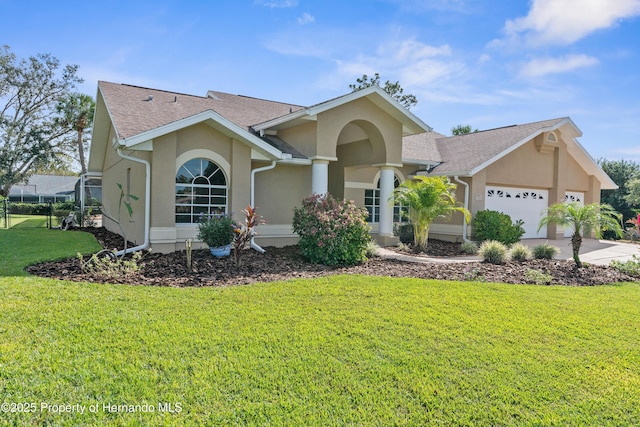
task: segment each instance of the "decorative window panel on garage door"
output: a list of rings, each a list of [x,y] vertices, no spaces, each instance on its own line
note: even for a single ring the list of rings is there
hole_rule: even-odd
[[[485,209],[497,211],[508,214],[514,222],[519,219],[524,221],[523,227],[525,231],[523,238],[546,238],[547,229],[545,225],[538,232],[538,226],[543,210],[547,207],[548,201],[548,190],[486,186],[486,192]]]

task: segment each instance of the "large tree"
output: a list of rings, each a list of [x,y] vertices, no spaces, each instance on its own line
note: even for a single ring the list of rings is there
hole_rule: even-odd
[[[623,215],[624,221],[636,217],[633,207],[638,208],[633,203],[629,203],[627,196],[629,195],[629,184],[635,179],[640,177],[640,165],[632,161],[599,159],[598,163],[601,167],[619,188],[615,190],[601,190],[601,202],[609,204],[617,211]]]
[[[404,91],[398,81],[393,83],[387,80],[383,86],[381,86],[379,73],[375,73],[374,77],[370,77],[365,74],[360,78],[356,78],[356,84],[350,84],[349,87],[354,92],[373,86],[377,86],[380,87],[402,105],[406,108],[409,109],[417,104],[418,102],[417,98],[411,94],[404,94]]]
[[[78,159],[81,169],[82,175],[87,172],[85,157],[85,145],[87,141],[87,130],[92,126],[95,107],[95,103],[92,97],[88,95],[75,92],[59,101],[56,109],[59,116],[56,119],[57,123],[75,132],[75,143],[78,155]]]
[[[57,104],[72,92],[76,84],[83,81],[77,76],[78,67],[74,65],[60,66],[59,60],[49,54],[40,54],[18,61],[7,45],[0,48],[0,195],[7,196],[11,186],[24,181],[36,170],[56,163],[68,151],[67,140],[63,137],[69,130],[60,126],[55,119]]]

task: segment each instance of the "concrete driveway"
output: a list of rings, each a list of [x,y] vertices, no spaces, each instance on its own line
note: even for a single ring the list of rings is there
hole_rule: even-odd
[[[614,259],[622,261],[631,260],[634,254],[640,256],[640,244],[635,244],[604,240],[590,239],[583,239],[580,251],[580,259],[584,262],[596,265],[607,265]],[[397,259],[412,262],[422,262],[426,263],[431,262],[441,263],[446,262],[471,262],[480,260],[480,256],[461,256],[452,258],[442,257],[433,257],[405,255],[383,248],[379,248],[378,255],[384,257]],[[524,239],[520,242],[531,248],[546,242],[550,245],[558,247],[560,251],[555,259],[573,259],[570,237],[562,240],[532,239]]]
[[[640,255],[640,245],[615,241],[591,239],[583,239],[582,245],[580,251],[580,260],[591,264],[604,265],[608,265],[613,259],[624,261],[631,260],[633,255]],[[559,259],[573,259],[570,237],[562,240],[532,239],[524,239],[520,242],[532,248],[538,245],[546,242],[550,245],[558,247],[560,251],[556,258]]]

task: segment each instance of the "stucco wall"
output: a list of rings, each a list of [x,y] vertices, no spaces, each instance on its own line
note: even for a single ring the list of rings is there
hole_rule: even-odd
[[[370,140],[374,158],[378,159],[380,163],[393,163],[400,164],[402,159],[402,124],[389,116],[373,103],[365,99],[359,99],[324,112],[318,115],[317,126],[317,156],[336,157],[336,148],[338,141],[345,142],[344,138],[353,132],[347,126],[353,122],[364,131]]]
[[[291,225],[294,207],[300,206],[303,199],[311,194],[311,167],[305,166],[277,165],[274,169],[257,173],[255,180],[255,204],[259,214],[266,220],[268,225],[286,224]]]
[[[102,181],[103,211],[108,214],[103,216],[103,226],[109,230],[122,235],[122,232],[116,221],[120,223],[127,239],[136,245],[144,243],[145,183],[145,168],[142,164],[121,158],[109,143],[106,152]],[[139,198],[138,200],[124,198],[131,204],[133,212],[130,218],[124,204],[119,204],[121,191],[117,184],[120,184],[125,194],[131,194]],[[124,151],[125,154],[142,159],[149,160],[149,152],[136,152]],[[114,137],[112,129],[109,137]],[[114,220],[107,218],[111,216]]]
[[[533,140],[526,143],[519,148],[486,168],[486,182],[490,185],[500,185],[541,188],[549,188],[553,186],[554,172],[554,164],[553,153],[540,153],[536,148]]]

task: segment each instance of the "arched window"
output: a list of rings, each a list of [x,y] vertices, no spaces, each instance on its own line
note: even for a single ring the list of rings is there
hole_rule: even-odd
[[[227,214],[227,180],[223,171],[217,164],[210,160],[203,158],[196,158],[188,161],[179,168],[176,177],[176,199],[175,219],[176,223],[197,223],[201,215],[216,214]]]
[[[380,220],[380,180],[378,180],[377,187],[376,189],[369,189],[365,190],[365,206],[369,213],[367,221],[371,223],[378,223]],[[401,204],[395,204],[393,208],[393,223],[403,222],[402,208]],[[394,175],[394,189],[400,185],[400,179]]]

